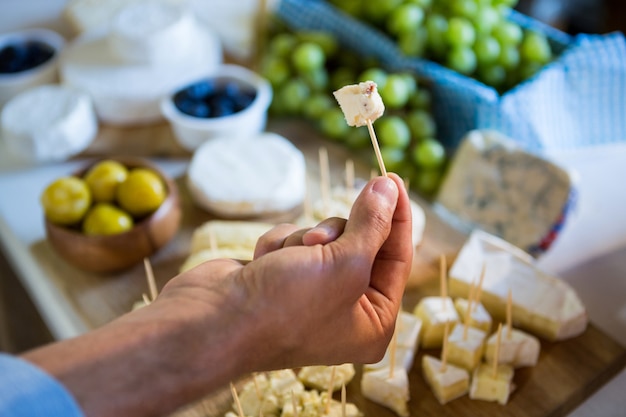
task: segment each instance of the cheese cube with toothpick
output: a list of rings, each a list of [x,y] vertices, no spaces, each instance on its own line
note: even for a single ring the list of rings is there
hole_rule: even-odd
[[[317,366],[307,366],[302,368],[298,373],[298,379],[303,382],[306,387],[322,390],[328,389],[329,386],[332,382],[332,392],[339,390],[343,384],[348,384],[352,379],[356,373],[354,365],[350,363],[333,366],[325,366],[321,365]]]
[[[382,360],[373,364],[365,364],[363,367],[364,372],[366,371],[384,368],[388,368],[392,366],[404,368],[407,373],[412,369],[415,354],[417,353],[422,323],[421,319],[410,313],[405,311],[401,311],[398,316],[393,343],[390,343]],[[395,352],[391,351],[395,348]]]
[[[385,107],[381,97],[378,92],[376,83],[372,81],[366,81],[358,84],[344,86],[333,93],[344,115],[348,125],[356,127],[365,126],[370,122],[373,122],[384,114]]]
[[[361,382],[361,392],[364,397],[368,399],[392,410],[401,417],[409,417],[408,403],[410,396],[408,374],[403,368],[394,369],[392,373],[387,367],[362,373]]]
[[[459,317],[454,306],[452,299],[448,297],[430,296],[421,299],[415,308],[414,314],[422,320],[422,330],[420,338],[420,346],[426,349],[442,347],[445,326],[448,322],[452,328],[459,321]]]
[[[513,328],[510,331],[506,330],[502,336],[498,359],[498,364],[507,364],[515,368],[535,366],[537,364],[541,348],[540,341],[534,336],[521,330]],[[485,362],[492,363],[495,359],[495,347],[497,334],[493,334],[486,342],[485,347]]]
[[[461,367],[470,371],[474,370],[481,361],[483,354],[485,339],[487,335],[484,331],[464,324],[458,324],[453,330],[449,336],[449,340],[448,361],[452,364]]]
[[[430,355],[424,355],[422,358],[422,368],[424,379],[430,387],[434,395],[441,404],[445,404],[468,393],[470,379],[468,371],[465,369],[448,363],[444,368],[442,365],[442,361]]]
[[[492,323],[492,318],[481,302],[477,302],[471,304],[471,311],[469,314],[469,325],[483,331],[487,334],[491,333]],[[466,316],[468,313],[469,300],[464,298],[457,298],[454,302],[455,307],[460,318],[461,322],[465,322]]]
[[[270,388],[269,380],[265,374],[260,374],[252,376],[252,380],[247,382],[243,387],[238,395],[241,408],[245,415],[253,415],[258,414],[260,410],[264,415],[277,414],[280,410],[280,405],[279,400]]]

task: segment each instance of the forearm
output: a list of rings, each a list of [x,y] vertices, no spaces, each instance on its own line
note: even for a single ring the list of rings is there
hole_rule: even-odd
[[[47,346],[27,353],[23,358],[38,365],[60,381],[70,390],[88,416],[142,416],[163,415],[195,400],[236,378],[246,371],[246,364],[240,362],[245,336],[217,323],[209,323],[211,316],[217,320],[220,315],[209,315],[200,319],[195,316],[181,317],[182,309],[170,300],[165,300],[123,317],[95,331],[81,337]]]

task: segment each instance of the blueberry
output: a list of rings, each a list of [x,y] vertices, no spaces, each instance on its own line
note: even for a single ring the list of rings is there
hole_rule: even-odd
[[[208,100],[207,103],[211,109],[213,117],[221,117],[230,115],[235,112],[235,105],[232,99],[225,95],[215,95]]]
[[[235,82],[230,81],[225,84],[224,85],[222,90],[225,95],[226,95],[233,98],[241,94],[241,89],[239,85]]]
[[[197,100],[201,100],[214,93],[216,88],[214,81],[205,80],[193,84],[186,88],[185,90],[190,98]]]
[[[41,42],[35,41],[31,41],[25,43],[21,42],[7,45],[0,50],[0,73],[13,73],[28,70],[40,65],[51,59],[54,54],[54,50],[49,46]]]
[[[235,105],[236,107],[236,111],[241,111],[248,107],[254,100],[256,97],[256,93],[252,92],[241,92],[239,95],[234,98]]]

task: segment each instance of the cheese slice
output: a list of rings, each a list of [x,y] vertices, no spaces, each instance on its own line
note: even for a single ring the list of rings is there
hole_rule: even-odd
[[[0,115],[1,135],[9,151],[15,156],[25,161],[34,163],[62,161],[81,152],[88,147],[95,138],[98,131],[98,126],[91,99],[88,95],[75,89],[57,85],[44,85],[29,89],[15,96],[5,104]]]
[[[422,327],[420,339],[420,346],[426,349],[442,347],[446,323],[449,323],[449,330],[453,329],[455,324],[459,322],[459,317],[452,300],[449,296],[445,298],[434,296],[422,298],[416,306],[413,313],[422,320]]]
[[[467,297],[472,283],[480,273],[484,262],[485,272],[481,301],[492,317],[504,322],[508,291],[512,292],[514,325],[546,340],[562,340],[576,336],[585,331],[588,321],[585,307],[574,290],[564,281],[541,270],[530,255],[499,238],[479,230],[475,230],[463,246],[449,272],[449,293],[457,297]]]
[[[575,195],[574,182],[569,172],[550,161],[525,151],[512,140],[495,131],[476,131],[469,132],[459,146],[441,185],[434,203],[435,210],[467,230],[478,227],[509,242],[534,256],[541,254],[549,248],[561,229],[573,205]]]
[[[534,366],[537,364],[541,348],[539,340],[535,337],[521,330],[512,328],[510,334],[504,329],[501,338],[498,359],[498,363],[510,365],[515,368]],[[485,348],[485,362],[492,363],[495,359],[495,348],[497,336],[495,333],[487,340]]]
[[[301,151],[285,138],[273,133],[264,133],[252,138],[230,137],[219,137],[207,141],[194,152],[188,169],[187,182],[193,200],[199,207],[225,218],[255,217],[292,210],[303,203],[306,190],[306,170],[304,157]]]
[[[401,417],[409,417],[408,403],[410,396],[408,374],[404,369],[396,368],[391,373],[389,368],[383,368],[362,373],[361,381],[361,392],[364,397],[368,399],[392,410]]]
[[[507,403],[511,392],[513,391],[513,386],[512,382],[514,371],[512,367],[505,365],[499,365],[495,377],[493,374],[493,366],[482,363],[474,371],[469,392],[469,398],[473,399],[498,402],[503,405]]]
[[[358,84],[345,86],[333,93],[343,112],[348,125],[357,127],[367,125],[368,121],[372,122],[379,118],[383,114],[385,109],[383,101],[378,92],[376,83],[372,81],[366,81]]]
[[[466,369],[449,364],[442,371],[442,362],[438,359],[430,355],[424,355],[422,358],[422,370],[424,379],[430,387],[434,395],[441,404],[445,404],[468,393],[470,379],[468,371]]]
[[[320,390],[328,390],[332,379],[333,384],[332,389],[334,391],[341,389],[342,385],[347,385],[353,378],[356,372],[353,364],[348,363],[340,365],[332,366],[307,366],[302,368],[298,373],[299,380],[302,381],[307,388],[312,388]]]
[[[482,303],[472,303],[471,317],[469,319],[469,325],[483,331],[487,334],[491,333],[492,323],[492,318],[485,308]],[[468,310],[468,300],[464,298],[457,298],[454,302],[455,307],[459,315],[461,323],[465,323],[466,317]]]
[[[459,323],[448,336],[448,349],[447,358],[448,362],[455,365],[471,371],[476,368],[481,361],[484,349],[484,345],[487,334],[482,330],[469,326],[464,337],[465,325]]]

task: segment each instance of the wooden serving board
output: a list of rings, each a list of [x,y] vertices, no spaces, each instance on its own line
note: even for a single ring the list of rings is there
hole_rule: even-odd
[[[506,406],[480,401],[471,401],[466,395],[442,407],[436,400],[421,377],[421,351],[416,357],[410,375],[411,399],[409,405],[412,416],[494,416],[549,417],[565,415],[626,366],[626,349],[591,324],[585,333],[578,337],[558,343],[543,342],[538,366],[517,371],[514,378],[517,388]],[[103,276],[81,272],[59,260],[44,239],[31,247],[33,256],[49,274],[55,285],[64,290],[89,327],[97,327],[127,312],[147,289],[143,264],[122,273]],[[413,270],[405,294],[404,309],[411,311],[421,297],[438,293],[439,256],[444,253],[450,265],[466,239],[465,235],[441,219],[430,207],[427,201],[411,195],[426,211],[426,225],[423,241],[415,250]],[[157,157],[190,158],[190,154],[177,145],[167,124],[141,128],[124,128],[103,127],[97,139],[81,157],[114,155],[118,154]],[[324,145],[328,150],[333,185],[342,184],[346,158],[354,159],[357,177],[370,177],[370,167],[341,145],[324,140],[317,135],[312,127],[301,122],[272,122],[267,128],[288,138],[305,154],[311,198],[319,197],[319,175],[318,150]],[[176,178],[182,195],[183,221],[180,230],[172,242],[151,258],[159,289],[175,275],[189,253],[191,236],[196,227],[214,217],[194,206],[187,191],[184,176]],[[176,413],[176,417],[207,416],[222,416],[230,407],[232,400],[228,386],[213,395]],[[355,403],[366,417],[393,417],[394,413],[363,398],[359,389],[360,369],[357,365],[357,375],[347,387],[348,401]],[[299,209],[265,221],[293,221],[300,214]],[[439,351],[430,351],[431,354],[438,355]]]

